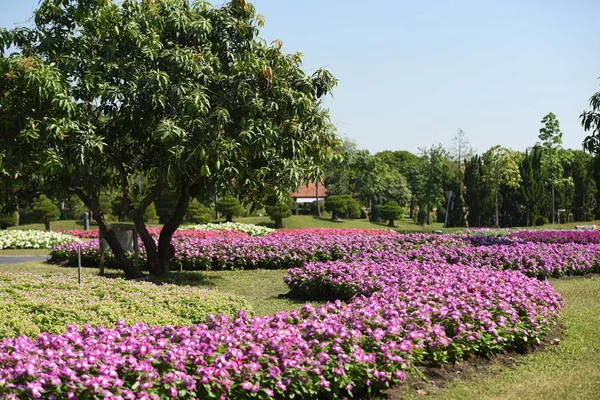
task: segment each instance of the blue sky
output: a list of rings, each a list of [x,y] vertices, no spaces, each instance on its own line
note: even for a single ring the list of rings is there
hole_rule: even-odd
[[[439,143],[447,145],[459,127],[465,131],[474,148],[481,153],[497,143],[520,151],[536,143],[542,117],[552,110],[557,116],[562,126],[564,146],[578,150],[585,135],[577,120],[592,94],[600,89],[600,54],[597,22],[600,18],[600,1],[594,0],[474,0],[417,2],[382,0],[374,2],[348,0],[253,0],[257,10],[266,17],[266,25],[261,34],[266,40],[281,39],[287,52],[303,52],[305,69],[312,71],[322,66],[329,68],[340,81],[332,97],[327,102],[340,136],[355,140],[359,147],[374,151],[406,149],[417,153],[419,148]],[[0,0],[0,26],[8,28],[26,21],[37,4],[37,0]]]

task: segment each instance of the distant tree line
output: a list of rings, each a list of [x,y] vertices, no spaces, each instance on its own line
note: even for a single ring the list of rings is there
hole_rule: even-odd
[[[421,149],[417,155],[405,150],[372,153],[358,149],[354,142],[347,139],[338,151],[339,155],[324,165],[324,182],[330,196],[353,198],[371,215],[371,219],[392,220],[381,215],[382,206],[392,202],[403,208],[405,215],[421,224],[431,224],[433,216],[448,227],[519,226],[536,226],[554,222],[563,222],[571,218],[575,221],[589,221],[600,218],[600,159],[580,150],[563,149],[559,121],[552,112],[542,119],[538,142],[523,151],[516,151],[497,145],[479,155],[472,149],[465,133],[459,129],[449,146],[437,145]]]

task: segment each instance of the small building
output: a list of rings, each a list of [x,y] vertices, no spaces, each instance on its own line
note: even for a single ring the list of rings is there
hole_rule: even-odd
[[[306,185],[303,185],[294,192],[289,195],[294,199],[295,205],[295,214],[298,215],[299,213],[299,205],[302,204],[311,203],[315,201],[324,201],[327,196],[327,188],[321,183],[318,184],[318,197],[317,194],[317,186],[314,182],[310,182]]]

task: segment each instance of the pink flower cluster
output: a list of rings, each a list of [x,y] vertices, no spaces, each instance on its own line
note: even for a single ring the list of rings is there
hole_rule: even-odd
[[[297,229],[290,229],[271,232],[266,235],[271,236],[299,236],[307,234],[328,235],[363,235],[370,236],[393,235],[397,234],[395,231],[387,229],[371,229],[349,228],[301,228]]]
[[[243,311],[234,319],[218,315],[203,324],[186,327],[150,327],[140,323],[130,327],[120,323],[114,328],[94,327],[71,327],[62,335],[43,334],[35,340],[25,337],[3,340],[0,346],[0,398],[112,398],[116,399],[203,398],[235,399],[246,398],[309,398],[367,396],[386,386],[403,381],[407,371],[422,363],[439,364],[459,359],[471,353],[490,354],[509,348],[521,348],[540,339],[555,322],[562,307],[562,299],[548,282],[530,278],[516,271],[497,271],[485,267],[416,260],[413,253],[421,246],[442,249],[457,239],[434,239],[412,236],[403,248],[404,253],[395,250],[404,243],[399,236],[387,243],[388,236],[325,236],[305,235],[283,242],[287,246],[299,241],[315,251],[328,237],[329,257],[339,257],[338,261],[307,263],[291,271],[286,281],[295,293],[311,297],[324,295],[348,301],[335,300],[317,308],[306,304],[301,311],[282,312],[273,316],[249,318]],[[270,242],[254,242],[255,238],[237,239],[237,252],[252,244],[257,252],[257,243],[277,243],[284,238],[277,236]],[[200,242],[187,238],[190,244],[203,245],[218,241],[225,243],[231,239],[210,239]],[[261,253],[260,257],[271,259],[277,253]]]

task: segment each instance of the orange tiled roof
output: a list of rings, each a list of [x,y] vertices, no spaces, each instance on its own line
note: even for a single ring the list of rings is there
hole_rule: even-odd
[[[292,198],[307,198],[316,197],[316,186],[314,182],[311,182],[306,185],[301,186],[297,191],[290,194]],[[319,197],[327,197],[327,189],[321,182],[319,185]]]

